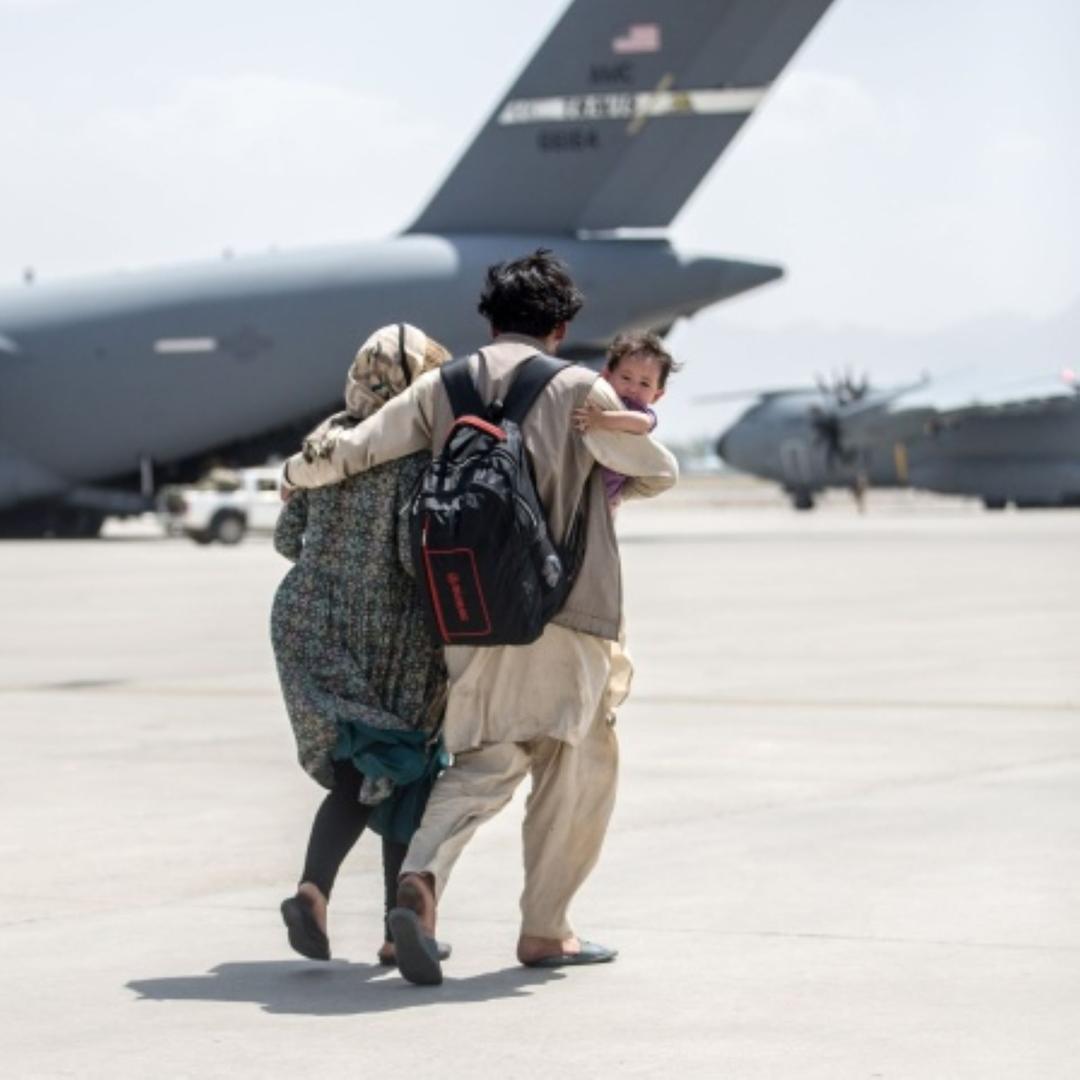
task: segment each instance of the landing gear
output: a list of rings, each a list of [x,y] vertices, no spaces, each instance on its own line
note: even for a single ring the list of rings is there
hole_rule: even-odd
[[[813,493],[807,490],[800,490],[790,491],[789,494],[794,509],[801,511],[808,511],[813,509],[815,504]]]
[[[97,537],[103,525],[105,517],[103,513],[86,509],[73,511],[73,516],[69,521],[67,526],[68,532],[60,531],[56,535],[87,539]]]
[[[20,507],[0,513],[0,539],[35,539],[39,538],[86,539],[95,537],[99,534],[105,516],[102,512],[90,509],[53,504],[40,504]]]
[[[866,505],[866,493],[869,488],[869,480],[867,474],[861,469],[857,471],[851,486],[851,489],[858,513],[861,515],[865,513]]]
[[[982,501],[985,509],[989,511],[1002,511],[1006,509],[1007,501],[1004,497],[983,497]]]

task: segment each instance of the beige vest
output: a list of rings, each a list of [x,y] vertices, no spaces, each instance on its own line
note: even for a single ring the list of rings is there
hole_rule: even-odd
[[[561,543],[584,493],[587,499],[586,540],[584,558],[575,583],[561,612],[553,620],[556,624],[613,641],[618,638],[622,599],[620,560],[613,523],[599,469],[581,437],[572,429],[571,410],[583,405],[597,374],[574,364],[556,375],[541,392],[521,427],[534,466],[538,490],[552,536]],[[486,403],[506,396],[518,365],[540,350],[538,343],[517,335],[504,335],[474,356],[471,365],[479,393]],[[433,400],[432,443],[436,453],[445,443],[454,419],[448,398],[441,384]]]

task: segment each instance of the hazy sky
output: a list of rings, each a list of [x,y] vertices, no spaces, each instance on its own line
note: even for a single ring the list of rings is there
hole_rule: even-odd
[[[211,257],[227,247],[241,253],[385,236],[408,223],[563,7],[563,0],[490,0],[371,2],[228,0],[147,3],[143,0],[0,0],[0,134],[0,281],[16,283],[24,265],[35,265],[41,279]],[[776,88],[679,217],[673,234],[684,247],[780,262],[790,271],[786,282],[729,304],[701,325],[770,330],[809,325],[920,333],[1008,311],[1043,319],[1080,295],[1080,74],[1080,3],[1059,0],[838,0]],[[691,354],[705,347],[692,328],[680,337]]]

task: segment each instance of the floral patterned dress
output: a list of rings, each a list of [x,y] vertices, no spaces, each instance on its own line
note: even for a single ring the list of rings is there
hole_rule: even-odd
[[[334,486],[296,492],[282,510],[274,540],[277,551],[296,562],[276,591],[271,618],[271,636],[285,701],[303,768],[325,788],[333,785],[332,759],[342,734],[352,727],[371,734],[400,732],[431,735],[438,729],[445,705],[446,675],[441,646],[433,640],[424,622],[413,578],[404,568],[408,550],[407,526],[400,514],[431,455],[420,453],[369,470]],[[429,744],[426,753],[434,755],[438,748]]]

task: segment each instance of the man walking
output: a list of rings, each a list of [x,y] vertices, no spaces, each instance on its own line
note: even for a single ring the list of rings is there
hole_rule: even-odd
[[[598,859],[614,802],[618,757],[612,710],[626,693],[629,664],[619,646],[622,594],[618,549],[598,464],[629,477],[623,496],[654,496],[675,483],[678,467],[669,452],[649,437],[612,431],[574,432],[571,412],[589,402],[604,410],[624,408],[610,385],[586,368],[571,365],[548,382],[521,426],[535,468],[536,485],[553,539],[562,542],[584,497],[587,536],[579,572],[564,607],[532,645],[446,648],[450,684],[443,739],[456,760],[437,782],[404,864],[393,926],[401,974],[418,984],[442,981],[434,942],[436,906],[458,856],[478,825],[504,807],[527,773],[532,780],[523,829],[525,877],[517,955],[521,964],[550,967],[613,960],[614,950],[579,940],[567,920],[570,901]],[[483,401],[504,400],[518,367],[536,352],[555,353],[583,300],[563,264],[545,250],[490,268],[478,309],[490,323],[493,341],[468,361]],[[423,376],[370,419],[343,434],[328,457],[310,463],[297,454],[286,464],[282,486],[318,487],[420,449],[440,450],[454,421],[453,412],[437,371]]]

